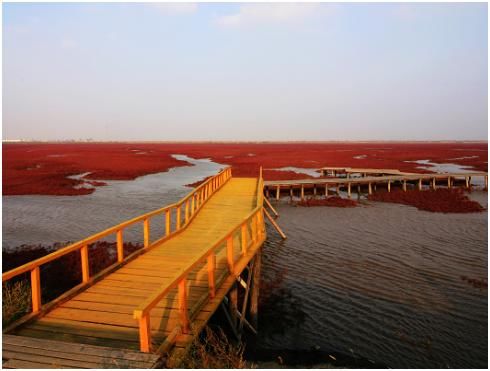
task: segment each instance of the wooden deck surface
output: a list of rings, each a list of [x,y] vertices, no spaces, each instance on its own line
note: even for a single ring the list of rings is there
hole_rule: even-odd
[[[16,336],[4,337],[3,343],[5,348],[5,339],[28,337],[32,339],[39,339],[38,344],[48,344],[48,340],[115,348],[139,350],[140,346],[139,341],[138,322],[133,318],[133,311],[150,296],[163,286],[172,282],[181,272],[194,263],[199,256],[226,235],[232,227],[243,221],[245,217],[257,207],[257,187],[258,183],[256,178],[232,178],[210,198],[186,229],[176,236],[140,256],[38,319],[16,328],[11,334]],[[204,264],[196,269],[187,277],[188,305],[193,328],[200,328],[211,316],[235,278],[230,276],[227,265],[226,248],[224,245],[216,254],[216,280],[217,296],[209,301],[208,274],[207,268]],[[179,324],[179,318],[177,289],[173,289],[151,312],[152,341],[155,350]],[[246,257],[241,255],[238,235],[233,252],[239,265],[247,258],[251,258],[263,241],[254,241]],[[12,358],[23,362],[33,362],[36,358],[31,354],[11,352]],[[180,335],[177,339],[178,346],[182,349],[192,340],[192,335]],[[49,361],[58,361],[56,352],[42,355],[40,363],[45,364]]]
[[[449,177],[454,178],[465,179],[465,177],[486,177],[489,173],[481,172],[472,172],[470,173],[434,173],[412,174],[377,176],[355,177],[345,178],[347,177],[339,178],[320,178],[300,179],[290,180],[264,181],[264,186],[281,186],[327,184],[346,184],[350,183],[352,184],[381,183],[407,180],[405,181],[417,181],[420,179],[426,180],[437,179],[446,179]]]

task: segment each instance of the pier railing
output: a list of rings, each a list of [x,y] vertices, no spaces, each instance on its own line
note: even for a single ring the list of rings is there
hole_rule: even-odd
[[[227,235],[208,248],[199,256],[177,276],[170,283],[163,286],[159,289],[134,310],[133,317],[139,321],[139,327],[140,349],[143,352],[150,352],[152,342],[150,318],[150,311],[172,290],[178,287],[178,304],[180,316],[180,323],[172,332],[166,342],[171,342],[173,337],[181,333],[189,333],[191,319],[189,313],[186,285],[187,281],[187,276],[195,269],[202,264],[207,264],[209,296],[210,299],[214,298],[217,288],[215,273],[216,273],[216,259],[217,251],[226,244],[226,257],[229,275],[237,275],[241,272],[235,272],[234,242],[234,238],[238,235],[241,251],[240,259],[246,255],[249,248],[265,238],[265,229],[263,209],[263,187],[262,168],[260,168],[260,173],[257,185],[257,203],[255,209],[242,221],[231,228]]]
[[[47,310],[50,306],[82,289],[129,260],[147,250],[151,247],[173,237],[185,229],[210,197],[226,183],[232,177],[231,167],[227,167],[201,184],[183,198],[175,203],[142,215],[124,222],[65,247],[45,256],[25,264],[2,274],[2,282],[5,282],[19,275],[30,272],[32,304],[32,312],[29,316],[37,315],[43,310]],[[41,266],[76,251],[80,252],[81,260],[82,282],[45,306],[42,301],[40,270]],[[89,265],[89,245],[106,237],[116,234],[117,262],[91,277]],[[142,223],[144,247],[128,256],[124,256],[124,250],[123,233],[125,229],[138,223]],[[150,219],[159,216],[165,216],[165,227],[161,238],[152,243],[150,241]]]

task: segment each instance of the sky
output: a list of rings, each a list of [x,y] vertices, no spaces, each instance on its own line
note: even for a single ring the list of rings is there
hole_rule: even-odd
[[[274,140],[486,140],[488,136],[488,76],[487,3],[341,3],[286,3],[280,4],[228,3],[3,3],[3,139],[68,140],[150,140],[154,141],[193,140],[237,141]]]

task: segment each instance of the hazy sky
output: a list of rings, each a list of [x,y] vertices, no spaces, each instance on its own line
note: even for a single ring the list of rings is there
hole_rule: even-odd
[[[487,4],[251,4],[11,4],[3,4],[3,138],[16,139],[173,140],[303,140],[381,139],[388,140],[487,139],[487,125]]]

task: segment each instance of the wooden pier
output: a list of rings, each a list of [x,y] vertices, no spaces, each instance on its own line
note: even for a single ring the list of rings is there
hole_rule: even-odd
[[[299,197],[302,201],[307,193],[315,196],[320,195],[327,197],[330,195],[339,195],[341,190],[347,191],[347,196],[351,198],[354,188],[360,196],[362,189],[366,194],[371,194],[381,187],[390,192],[394,186],[401,187],[405,192],[410,187],[414,189],[422,190],[424,185],[429,185],[431,189],[442,186],[450,188],[459,184],[470,189],[472,179],[479,177],[484,179],[485,189],[488,189],[488,173],[483,172],[461,173],[434,173],[426,174],[404,173],[389,169],[365,169],[343,168],[320,168],[322,174],[342,174],[346,177],[315,178],[311,179],[267,181],[264,182],[265,194],[267,198],[275,197],[277,200],[283,195],[287,195],[291,197]],[[396,175],[384,175],[392,172]],[[356,174],[359,176],[352,176]]]
[[[32,312],[4,330],[3,337],[3,368],[148,368],[160,366],[164,355],[167,365],[176,366],[196,336],[219,307],[223,308],[234,325],[233,331],[239,334],[244,327],[254,331],[257,316],[258,284],[261,247],[266,237],[263,208],[263,182],[261,174],[258,178],[233,178],[229,167],[202,184],[176,203],[125,222],[3,274],[2,279],[4,283],[23,274],[29,274],[32,293]],[[79,252],[83,276],[81,284],[51,302],[43,303],[39,270],[45,264],[73,252]],[[115,234],[117,242],[117,262],[96,275],[92,275],[89,268],[90,244]],[[124,229],[141,223],[145,248],[124,257],[123,243]],[[150,223],[157,218],[163,218],[165,226],[159,236],[150,236]],[[239,288],[244,290],[239,307],[236,292]]]

